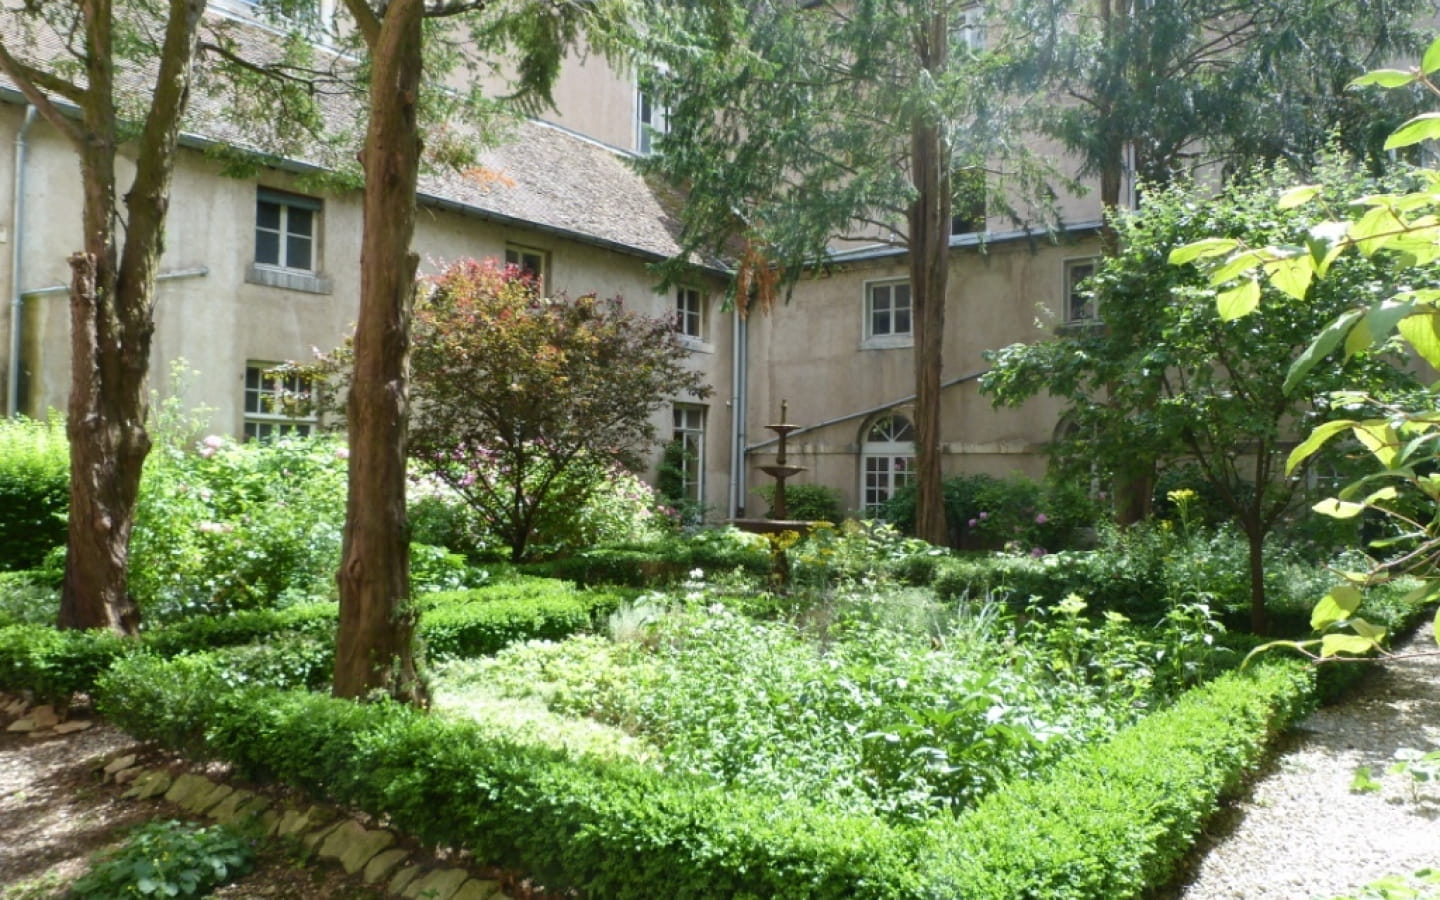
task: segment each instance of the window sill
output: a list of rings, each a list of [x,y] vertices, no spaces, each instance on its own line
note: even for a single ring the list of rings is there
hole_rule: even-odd
[[[863,339],[859,349],[868,350],[908,349],[914,347],[913,334],[874,336]]]
[[[680,344],[690,351],[699,353],[714,354],[714,348],[713,344],[695,337],[681,334],[677,336]]]
[[[245,280],[248,283],[308,293],[328,295],[333,293],[333,284],[330,278],[311,272],[286,269],[252,263],[246,269]]]
[[[1079,336],[1104,329],[1104,321],[1098,318],[1090,318],[1088,319],[1072,320],[1056,326],[1055,333],[1060,336]]]

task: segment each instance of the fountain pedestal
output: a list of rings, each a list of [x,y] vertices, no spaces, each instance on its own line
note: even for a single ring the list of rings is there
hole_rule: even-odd
[[[803,535],[808,532],[813,522],[789,519],[786,494],[786,479],[807,470],[806,467],[787,463],[787,436],[802,427],[785,421],[788,417],[788,401],[782,400],[780,423],[767,425],[767,429],[779,435],[776,463],[763,465],[759,469],[776,480],[774,499],[770,517],[735,519],[730,523],[743,530],[758,533],[776,533],[784,531],[797,531]]]

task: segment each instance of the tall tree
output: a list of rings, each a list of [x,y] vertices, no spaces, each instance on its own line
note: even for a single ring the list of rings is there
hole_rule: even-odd
[[[1006,203],[1042,179],[1012,140],[1011,115],[998,101],[991,75],[1004,48],[982,45],[983,27],[970,0],[865,0],[797,4],[778,1],[730,5],[667,4],[643,34],[644,87],[669,110],[669,130],[643,167],[685,190],[681,241],[686,252],[739,253],[735,300],[743,312],[753,302],[765,307],[806,272],[825,265],[837,240],[892,244],[908,250],[916,379],[917,535],[940,544],[947,539],[940,488],[940,391],[953,212],[988,205],[991,215],[1015,211]]]
[[[73,0],[8,8],[0,35],[0,68],[51,126],[71,141],[79,160],[83,199],[81,248],[70,257],[71,382],[67,423],[71,477],[66,566],[59,617],[60,627],[136,632],[140,612],[126,590],[128,547],[142,467],[151,445],[146,428],[146,385],[154,320],[155,288],[181,120],[188,103],[205,0]],[[123,112],[137,93],[148,90],[151,105],[130,148],[135,170],[120,208],[117,157],[133,128]]]
[[[1283,160],[1302,169],[1314,165],[1325,146],[1337,137],[1354,156],[1376,159],[1385,133],[1402,116],[1404,104],[1380,104],[1345,93],[1347,82],[1384,57],[1413,44],[1412,24],[1426,4],[1417,0],[1287,0],[1261,4],[1220,0],[1022,0],[1008,8],[1012,24],[1044,39],[1027,42],[1009,70],[1015,89],[1034,91],[1037,80],[1056,103],[1041,127],[1081,160],[1081,175],[1097,179],[1100,203],[1107,221],[1124,205],[1125,178],[1156,188],[1207,166],[1239,171],[1252,162]],[[1155,460],[1136,454],[1116,477],[1117,514],[1124,523],[1147,515]],[[1102,253],[1120,253],[1114,227],[1102,228]]]
[[[1330,400],[1331,391],[1360,387],[1380,394],[1416,384],[1413,378],[1369,351],[1314,367],[1303,380],[1287,383],[1286,370],[1320,329],[1359,296],[1381,296],[1415,275],[1381,259],[1348,258],[1305,300],[1268,287],[1264,328],[1216,310],[1216,291],[1199,271],[1165,264],[1172,250],[1202,237],[1224,236],[1247,246],[1303,246],[1316,220],[1310,213],[1275,210],[1273,182],[1247,179],[1217,195],[1178,186],[1152,193],[1140,213],[1118,219],[1119,251],[1104,261],[1091,284],[1108,326],[1031,344],[1016,344],[995,352],[981,386],[998,404],[1015,405],[1042,391],[1064,400],[1074,429],[1054,447],[1058,464],[1083,478],[1124,473],[1136,455],[1170,464],[1191,463],[1246,536],[1249,552],[1251,630],[1266,633],[1263,542],[1304,484],[1301,472],[1284,472],[1284,455],[1307,426],[1340,415]],[[1351,198],[1384,188],[1332,172],[1331,181]]]
[[[422,115],[425,98],[458,62],[452,47],[467,46],[471,59],[488,51],[513,51],[517,82],[512,96],[546,104],[566,48],[579,38],[585,25],[599,26],[608,5],[477,0],[344,0],[370,61],[368,126],[360,158],[364,173],[364,220],[361,255],[361,296],[347,409],[350,448],[347,508],[339,582],[340,614],[333,692],[336,696],[358,698],[378,692],[414,703],[424,699],[413,656],[415,613],[408,601],[409,567],[405,469],[409,410],[407,361],[418,257],[412,250],[417,184],[422,158]]]

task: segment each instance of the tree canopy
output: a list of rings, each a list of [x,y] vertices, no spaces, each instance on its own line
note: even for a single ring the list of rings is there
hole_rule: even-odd
[[[1409,375],[1370,351],[1314,368],[1298,383],[1286,385],[1286,370],[1326,322],[1361,296],[1386,294],[1410,276],[1381,260],[1354,259],[1336,268],[1331,279],[1303,301],[1270,286],[1264,290],[1268,316],[1263,327],[1222,317],[1215,304],[1216,289],[1197,270],[1167,265],[1171,251],[1202,236],[1229,235],[1253,245],[1292,245],[1305,242],[1315,221],[1311,215],[1274,209],[1275,183],[1270,173],[1257,172],[1213,197],[1197,188],[1177,187],[1151,192],[1139,214],[1119,216],[1114,224],[1121,240],[1116,255],[1103,261],[1089,284],[1101,322],[1072,328],[1048,340],[996,350],[981,386],[998,404],[1017,405],[1043,391],[1066,401],[1066,425],[1053,447],[1058,463],[1087,478],[1126,472],[1135,458],[1192,463],[1245,532],[1251,547],[1252,627],[1264,633],[1264,586],[1261,551],[1265,537],[1292,504],[1302,473],[1284,471],[1284,456],[1311,424],[1344,414],[1330,399],[1331,392],[1361,383],[1381,392],[1415,384]],[[1345,179],[1352,197],[1373,188],[1352,175]]]

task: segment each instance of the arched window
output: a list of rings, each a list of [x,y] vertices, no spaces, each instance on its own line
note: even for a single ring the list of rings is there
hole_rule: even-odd
[[[863,513],[867,518],[880,515],[886,502],[900,488],[914,481],[914,428],[909,420],[897,414],[887,413],[874,420],[865,431],[861,454],[861,500]]]

